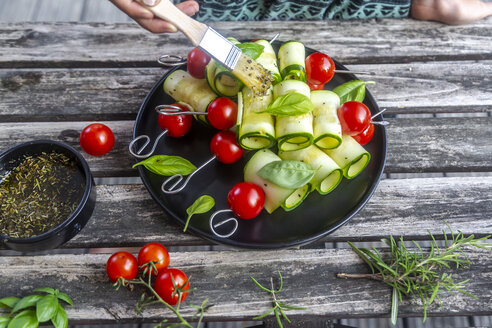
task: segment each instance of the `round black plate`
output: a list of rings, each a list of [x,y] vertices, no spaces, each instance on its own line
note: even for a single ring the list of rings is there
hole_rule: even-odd
[[[228,208],[226,198],[231,187],[242,181],[244,164],[254,152],[249,152],[240,161],[229,165],[214,161],[193,177],[186,189],[175,195],[167,195],[161,192],[161,184],[167,177],[157,175],[138,165],[138,170],[144,184],[155,201],[173,218],[184,226],[187,217],[186,210],[199,196],[206,194],[212,196],[216,202],[216,207],[207,214],[193,215],[187,230],[210,241],[237,247],[269,249],[291,247],[307,244],[329,234],[345,223],[363,207],[372,195],[382,175],[386,158],[386,132],[384,126],[376,125],[374,137],[365,147],[371,153],[371,162],[359,176],[351,180],[344,179],[334,191],[324,196],[314,192],[309,195],[299,207],[292,211],[286,212],[280,208],[270,215],[264,209],[257,218],[250,220],[239,220],[239,227],[234,235],[226,239],[215,236],[209,229],[209,216],[215,210]],[[182,138],[165,137],[158,145],[155,154],[177,155],[186,158],[198,167],[212,156],[209,146],[210,140],[217,131],[194,120],[191,131]],[[157,114],[154,109],[158,105],[176,102],[163,91],[163,82],[170,72],[168,72],[152,88],[145,99],[139,111],[133,133],[134,138],[141,135],[148,135],[154,140],[162,132],[157,122]],[[357,78],[352,74],[335,74],[334,78],[326,85],[326,89],[331,89],[343,83]],[[368,106],[372,114],[379,112],[379,108],[371,94],[367,91],[364,103]],[[347,70],[344,66],[335,61],[337,70]],[[306,47],[307,56],[315,51]],[[374,121],[383,121],[380,114]],[[279,46],[281,42],[274,42],[274,48]],[[175,68],[186,70],[186,65]]]

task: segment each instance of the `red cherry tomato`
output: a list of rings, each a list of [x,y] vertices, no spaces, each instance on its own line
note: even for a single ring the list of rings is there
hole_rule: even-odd
[[[158,123],[162,130],[168,130],[167,135],[174,137],[181,137],[185,135],[191,128],[192,122],[192,115],[169,115],[159,114],[158,119]],[[187,107],[181,104],[173,104],[173,106],[176,106],[182,109],[179,111],[190,111]]]
[[[231,131],[220,131],[212,138],[210,146],[212,153],[216,155],[218,160],[223,163],[228,164],[234,163],[239,160],[242,156],[244,151],[237,143],[235,133]]]
[[[172,279],[173,279],[177,287],[181,287],[185,290],[189,290],[189,286],[188,277],[181,270],[174,268],[169,268],[161,271],[155,280],[154,284],[154,288],[158,295],[167,303],[171,305],[177,305],[179,298],[177,293],[173,295],[173,293],[175,290]],[[182,293],[181,301],[184,301],[188,294],[186,291]]]
[[[156,276],[158,272],[168,267],[170,260],[169,254],[166,248],[162,244],[158,243],[148,243],[140,249],[138,256],[138,265],[140,268],[144,265],[152,261],[153,261],[157,269],[157,273],[153,269],[152,275]]]
[[[374,130],[375,130],[374,124],[370,123],[370,124],[367,129],[360,133],[352,137],[361,145],[364,145],[368,143],[372,138],[374,134]]]
[[[257,185],[253,183],[247,182],[242,182],[235,185],[229,192],[227,197],[227,201],[229,206],[236,216],[242,219],[251,219],[257,216],[261,211],[263,209],[265,197],[263,190]]]
[[[194,48],[188,53],[187,60],[187,69],[190,75],[195,78],[200,79],[205,78],[205,68],[207,64],[208,64],[210,60],[210,56],[209,56],[204,52],[198,48]]]
[[[133,279],[137,277],[138,272],[138,268],[137,259],[131,253],[125,252],[117,252],[112,255],[108,260],[106,266],[106,271],[108,276],[112,282],[116,282],[120,277],[126,279]]]
[[[370,124],[371,120],[371,114],[369,109],[362,103],[355,101],[350,101],[343,104],[339,107],[337,111],[338,117],[340,121],[343,133],[353,136],[358,134],[362,132],[367,129]]]
[[[316,90],[323,90],[325,86],[324,84],[312,84],[311,82],[307,81],[307,83],[311,91]]]
[[[220,97],[215,99],[209,104],[207,112],[208,112],[208,119],[211,125],[216,128],[222,130],[226,130],[232,127],[236,122],[237,116],[237,112],[238,108],[236,103],[230,99],[225,97]]]
[[[325,54],[317,52],[308,56],[305,61],[306,73],[307,80],[313,84],[319,85],[324,84],[331,80],[333,78],[335,69],[335,65],[333,61],[330,57]]]
[[[115,141],[114,135],[110,128],[103,124],[98,123],[94,123],[89,125],[82,130],[79,140],[82,149],[87,153],[93,156],[101,156],[109,152],[113,148]]]

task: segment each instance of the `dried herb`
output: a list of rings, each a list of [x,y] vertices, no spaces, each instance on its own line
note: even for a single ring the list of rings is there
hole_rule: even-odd
[[[56,227],[72,214],[82,198],[85,187],[85,179],[74,161],[64,154],[55,152],[46,153],[35,156],[27,156],[21,159],[16,167],[0,178],[0,235],[5,235],[16,238],[24,238],[39,235]]]
[[[471,246],[489,250],[492,244],[482,242],[491,236],[475,239],[474,235],[466,237],[460,231],[456,236],[448,225],[452,239],[448,239],[444,230],[445,242],[444,248],[440,249],[433,235],[429,232],[431,240],[430,252],[424,253],[421,247],[414,240],[413,243],[419,251],[412,251],[406,248],[402,237],[400,237],[399,245],[393,237],[381,240],[390,247],[390,254],[389,259],[375,249],[358,248],[349,242],[352,248],[368,265],[373,270],[371,274],[363,273],[356,274],[340,273],[336,276],[343,278],[365,278],[380,281],[385,283],[393,288],[392,297],[391,321],[394,326],[397,320],[398,306],[403,296],[412,296],[420,298],[423,306],[424,314],[423,321],[425,322],[427,315],[427,309],[436,299],[440,301],[438,293],[444,290],[450,291],[454,290],[475,298],[476,297],[464,289],[467,280],[459,282],[455,282],[450,273],[444,272],[444,269],[450,269],[450,263],[458,267],[469,267],[471,263],[464,253],[463,246]]]

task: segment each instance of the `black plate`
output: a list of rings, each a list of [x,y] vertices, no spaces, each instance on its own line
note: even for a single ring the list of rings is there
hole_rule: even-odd
[[[212,212],[193,216],[187,230],[210,241],[237,247],[269,249],[291,247],[307,244],[329,234],[345,223],[363,207],[372,195],[382,175],[385,163],[387,146],[385,126],[376,125],[374,137],[365,147],[371,153],[371,162],[359,176],[351,180],[344,179],[334,191],[324,196],[313,191],[298,208],[287,213],[281,208],[270,214],[263,210],[258,217],[251,220],[239,220],[239,227],[234,235],[226,239],[215,236],[209,229],[209,217]],[[167,178],[154,174],[139,165],[138,170],[144,184],[154,199],[170,216],[184,226],[187,217],[186,210],[199,196],[206,194],[212,196],[216,202],[214,210],[228,208],[226,198],[231,187],[242,181],[244,165],[253,152],[249,152],[238,162],[229,165],[214,161],[193,177],[185,190],[175,195],[166,195],[161,192],[161,184]],[[155,154],[178,155],[190,160],[197,168],[212,156],[209,147],[210,140],[217,131],[194,120],[191,131],[182,138],[165,137],[158,145]],[[149,135],[153,140],[162,132],[157,123],[157,114],[154,109],[157,105],[174,103],[173,99],[164,93],[162,85],[165,79],[171,72],[167,72],[152,88],[142,104],[137,117],[133,133],[134,138],[141,135]],[[352,74],[335,74],[334,78],[325,87],[330,90],[343,83],[357,78]],[[368,91],[364,102],[373,114],[380,112],[375,100]],[[337,70],[347,70],[344,66],[335,61]],[[316,51],[306,48],[307,55]],[[273,46],[278,48],[281,43],[276,41]],[[374,121],[382,121],[381,114]],[[175,69],[187,69],[184,65]]]

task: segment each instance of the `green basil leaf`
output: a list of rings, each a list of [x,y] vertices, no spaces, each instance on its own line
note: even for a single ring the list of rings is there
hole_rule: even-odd
[[[47,287],[45,288],[38,288],[33,290],[33,291],[38,292],[38,291],[40,292],[44,292],[50,294],[55,294],[55,290],[51,288],[47,288]]]
[[[20,310],[22,310],[35,305],[43,296],[39,295],[31,295],[24,297],[16,303],[14,307],[10,313],[14,313]]]
[[[296,189],[303,186],[311,180],[316,171],[308,164],[300,161],[288,160],[280,160],[271,162],[262,167],[257,173],[257,175],[281,187],[289,189]]]
[[[62,300],[69,304],[69,305],[73,305],[73,303],[69,296],[67,294],[63,293],[58,293],[57,295],[58,299]]]
[[[215,203],[214,198],[208,195],[202,195],[189,207],[188,207],[186,211],[188,215],[187,220],[185,226],[183,230],[185,232],[187,229],[190,220],[193,215],[196,214],[206,213],[207,212],[215,206]]]
[[[48,296],[44,296],[39,300],[36,305],[36,315],[39,322],[44,322],[49,320],[55,316],[57,312],[58,306],[58,299],[53,295],[46,295]]]
[[[11,318],[7,317],[0,316],[0,328],[6,328],[10,320],[10,319]]]
[[[0,308],[13,308],[15,305],[20,299],[21,298],[13,297],[8,297],[0,299]]]
[[[55,328],[67,328],[68,326],[68,318],[66,312],[62,306],[60,305],[58,305],[57,313],[56,314],[51,320]]]
[[[255,60],[260,56],[264,49],[264,46],[261,45],[256,43],[246,42],[244,43],[239,44],[235,45],[242,51],[242,53],[251,58]]]
[[[332,90],[340,97],[340,104],[350,101],[355,101],[362,102],[365,97],[365,90],[367,84],[375,84],[374,81],[353,80],[340,85]]]
[[[8,328],[34,328],[38,327],[39,323],[37,319],[36,314],[34,310],[25,310],[16,315],[9,323]]]
[[[188,175],[197,169],[195,166],[187,160],[179,156],[155,155],[133,165],[133,169],[137,166],[142,165],[147,169],[152,172],[160,175],[167,176],[171,176],[177,174]]]
[[[300,115],[308,113],[313,110],[314,107],[309,97],[299,93],[292,92],[276,98],[263,112],[269,113],[276,116],[293,116]]]

